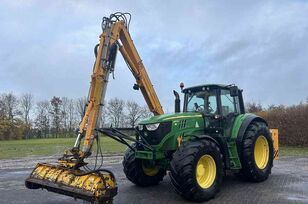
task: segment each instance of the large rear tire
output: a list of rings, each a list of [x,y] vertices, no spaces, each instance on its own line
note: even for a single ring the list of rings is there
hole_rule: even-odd
[[[148,186],[157,185],[161,180],[162,182],[163,178],[166,174],[166,170],[163,169],[157,166],[152,166],[150,161],[137,159],[136,160],[134,151],[128,148],[125,153],[124,158],[122,163],[123,165],[123,169],[126,176],[131,182],[139,186],[143,186],[144,187]],[[135,148],[135,144],[131,145]]]
[[[253,121],[248,127],[244,135],[243,140],[241,144],[242,150],[240,160],[241,158],[242,167],[239,176],[245,180],[256,182],[260,182],[266,180],[271,172],[273,164],[273,142],[268,128],[266,124],[262,122]]]
[[[174,154],[170,166],[171,166],[169,175],[172,183],[177,193],[178,193],[183,197],[188,200],[201,202],[202,201],[206,201],[214,197],[219,191],[221,184],[223,176],[223,157],[218,146],[214,142],[207,140],[202,140],[198,141],[192,141],[182,145],[179,148]]]

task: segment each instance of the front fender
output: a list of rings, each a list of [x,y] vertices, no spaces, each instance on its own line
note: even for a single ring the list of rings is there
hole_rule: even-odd
[[[192,140],[209,140],[215,143],[219,148],[223,156],[224,164],[225,162],[225,167],[226,169],[230,169],[230,157],[226,140],[221,137],[212,137],[208,135],[195,135],[191,137],[194,139]]]

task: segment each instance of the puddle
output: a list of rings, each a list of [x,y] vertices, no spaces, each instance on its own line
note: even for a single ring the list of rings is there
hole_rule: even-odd
[[[308,197],[307,196],[303,196],[297,195],[299,196],[287,196],[287,199],[291,201],[303,201],[307,202],[308,201]]]

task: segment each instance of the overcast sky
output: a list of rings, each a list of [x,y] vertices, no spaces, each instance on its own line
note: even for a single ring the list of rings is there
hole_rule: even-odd
[[[228,1],[164,1],[119,1],[81,1],[2,0],[0,4],[0,92],[33,93],[36,101],[50,98],[54,96],[65,96],[76,98],[87,94],[94,59],[93,48],[97,42],[100,31],[101,18],[117,11],[130,12],[132,16],[130,31],[163,106],[170,112],[173,108],[173,89],[179,90],[179,83],[183,81],[186,87],[200,84],[211,83],[236,84],[244,90],[244,100],[258,102],[266,106],[270,104],[282,104],[289,105],[298,103],[308,97],[308,1]],[[116,65],[115,80],[110,80],[106,99],[116,97],[137,100],[140,104],[144,103],[141,93],[132,90],[134,80],[120,55]]]

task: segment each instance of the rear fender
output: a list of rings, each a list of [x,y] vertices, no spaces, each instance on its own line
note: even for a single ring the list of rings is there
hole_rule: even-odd
[[[237,147],[238,153],[242,152],[242,144],[241,146],[243,139],[244,135],[249,125],[250,124],[254,121],[264,122],[266,125],[267,127],[268,125],[268,123],[262,118],[258,116],[253,114],[249,114],[244,120],[241,125],[239,130],[238,133],[236,140]]]

